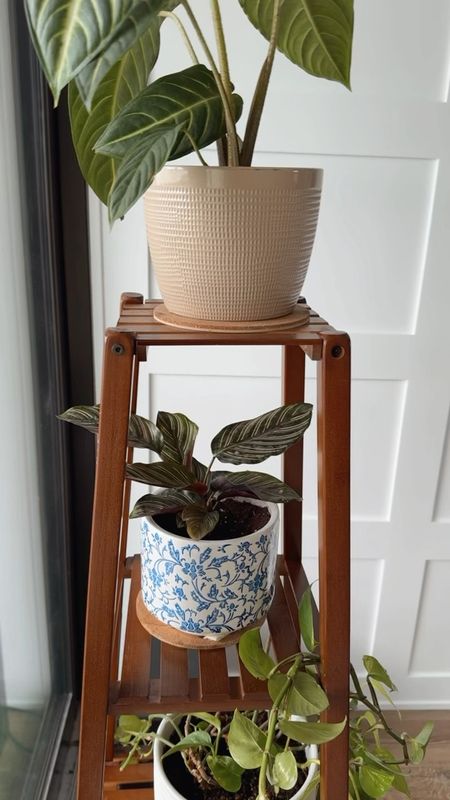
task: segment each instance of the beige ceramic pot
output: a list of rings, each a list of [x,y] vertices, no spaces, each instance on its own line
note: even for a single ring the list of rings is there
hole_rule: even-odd
[[[233,321],[267,319],[287,315],[293,310],[304,282],[314,241],[319,210],[323,170],[312,169],[237,167],[167,166],[159,173],[145,196],[145,214],[152,263],[166,307],[170,312],[198,319]]]

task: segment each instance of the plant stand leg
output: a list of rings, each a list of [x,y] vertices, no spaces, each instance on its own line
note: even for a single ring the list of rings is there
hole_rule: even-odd
[[[346,334],[323,332],[321,336],[323,340],[323,354],[318,366],[318,482],[320,629],[319,635],[323,684],[331,705],[322,715],[322,721],[337,722],[348,716],[350,624],[350,341]],[[337,739],[321,747],[321,800],[348,800],[348,729]]]
[[[91,545],[86,625],[83,688],[77,795],[78,800],[102,800],[108,704],[118,561],[122,515],[124,474],[134,348],[134,337],[112,330],[106,332],[104,351],[100,420]]]
[[[305,373],[305,354],[299,345],[285,345],[283,349],[283,404],[290,404],[304,401]],[[302,556],[302,504],[293,500],[284,507],[284,519],[283,550],[286,561],[291,564],[300,564]],[[283,474],[283,479],[302,496],[303,470],[303,437],[298,442],[287,450],[282,456]]]

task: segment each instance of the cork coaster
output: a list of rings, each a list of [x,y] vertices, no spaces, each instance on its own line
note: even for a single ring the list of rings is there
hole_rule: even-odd
[[[263,624],[265,617],[241,630],[226,635],[216,639],[183,632],[169,625],[162,622],[153,615],[147,608],[144,603],[142,595],[142,591],[140,591],[137,597],[136,604],[136,612],[140,623],[153,637],[172,646],[190,649],[197,649],[206,650],[222,648],[237,643],[244,632],[251,629],[259,627]]]
[[[309,309],[301,303],[295,307],[293,312],[285,316],[265,320],[243,321],[227,321],[198,319],[179,315],[169,311],[163,303],[157,305],[154,309],[154,318],[161,323],[172,327],[201,332],[237,333],[250,333],[265,332],[295,328],[305,325],[309,322]]]

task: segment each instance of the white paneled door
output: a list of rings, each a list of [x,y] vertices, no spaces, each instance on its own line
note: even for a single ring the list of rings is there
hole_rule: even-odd
[[[278,56],[255,164],[324,167],[325,181],[318,235],[304,292],[310,304],[339,328],[350,331],[353,343],[352,531],[353,557],[352,656],[355,661],[365,652],[373,652],[388,664],[398,686],[401,706],[450,707],[450,336],[447,318],[450,299],[450,125],[448,95],[450,69],[450,5],[447,0],[395,0],[357,0],[351,95],[339,85],[314,80]],[[269,349],[152,352],[141,380],[141,412],[155,415],[159,408],[184,411],[202,424],[201,448],[204,452],[213,433],[226,422],[254,415],[279,403],[280,356],[276,348]],[[94,306],[98,354],[101,349],[101,329],[116,320],[120,290],[156,293],[148,269],[141,205],[110,233],[105,213],[91,200]],[[248,26],[237,1],[222,2],[231,44],[232,79],[247,102],[265,48],[257,33]],[[305,563],[312,578],[316,570],[315,438],[313,430],[307,434],[305,500]],[[166,22],[158,73],[174,71],[188,65],[175,31]],[[315,384],[312,370],[308,380],[308,394],[314,398]],[[192,4],[206,12],[205,0]]]

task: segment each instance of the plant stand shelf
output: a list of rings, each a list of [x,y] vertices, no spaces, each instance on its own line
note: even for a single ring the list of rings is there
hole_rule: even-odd
[[[350,442],[350,344],[347,334],[336,331],[311,309],[309,323],[286,329],[272,329],[256,333],[190,331],[166,326],[153,318],[160,301],[144,301],[140,295],[123,294],[118,325],[105,333],[101,407],[93,517],[87,613],[77,800],[149,800],[153,797],[151,764],[134,765],[121,773],[114,751],[114,729],[117,715],[194,711],[264,708],[269,701],[263,683],[252,677],[238,660],[236,646],[189,650],[156,640],[140,625],[135,606],[140,589],[140,557],[126,558],[130,484],[124,478],[124,463],[133,457],[127,446],[128,416],[136,407],[139,363],[146,358],[148,348],[164,346],[207,345],[281,345],[283,349],[282,402],[300,402],[304,399],[305,355],[317,365],[318,528],[319,532],[319,631],[322,681],[331,705],[322,715],[323,721],[339,721],[348,714],[349,656],[350,499],[349,482]],[[300,639],[297,615],[297,602],[307,582],[301,563],[302,504],[290,503],[284,509],[283,551],[278,560],[275,597],[264,625],[277,660],[297,651]],[[345,733],[321,748],[321,800],[347,800],[348,738]],[[284,479],[302,493],[303,447],[300,441],[282,456]],[[119,659],[121,634],[124,642],[123,659]],[[123,600],[128,593],[128,609]]]

